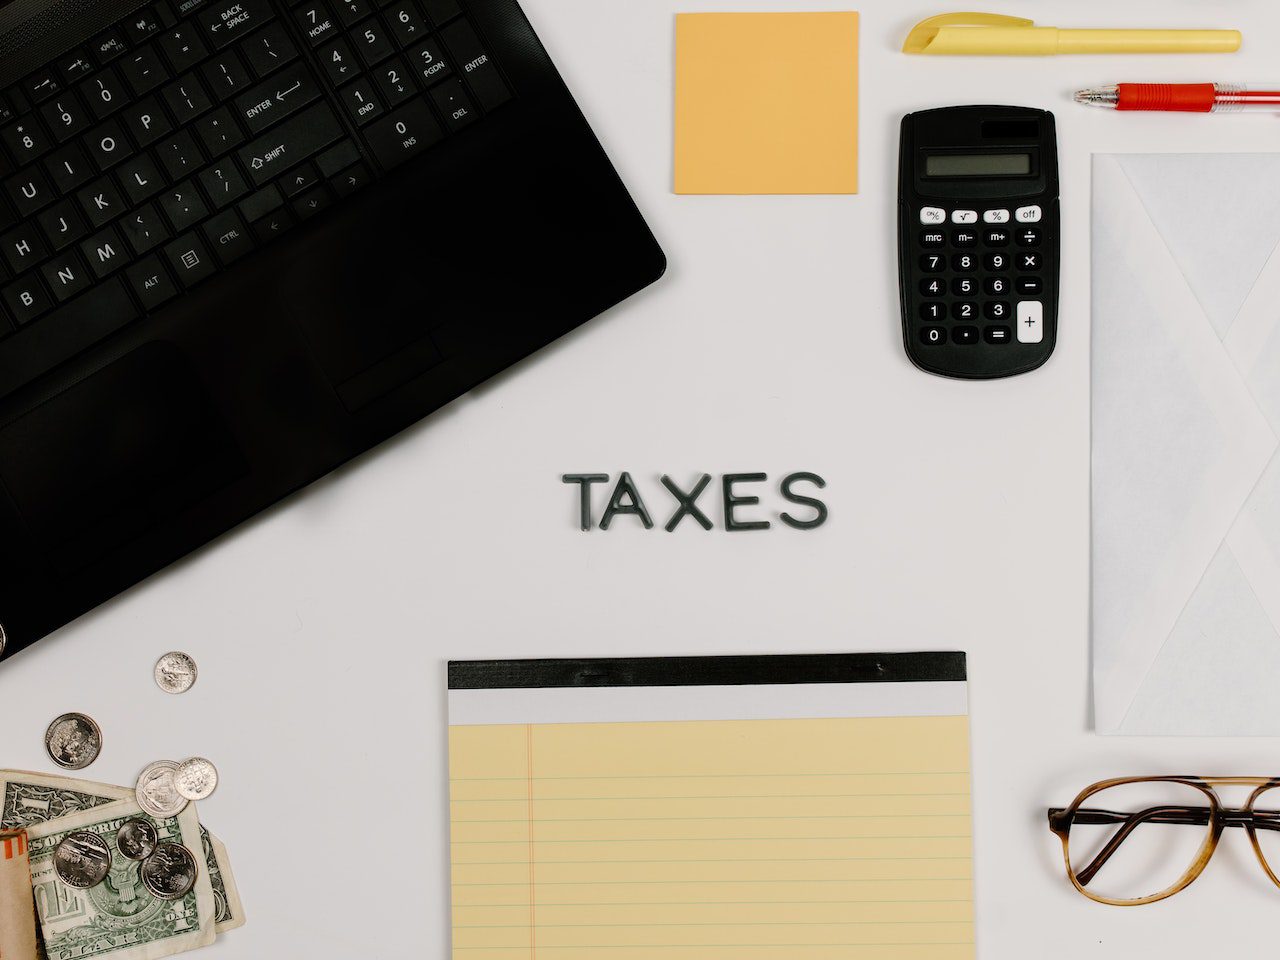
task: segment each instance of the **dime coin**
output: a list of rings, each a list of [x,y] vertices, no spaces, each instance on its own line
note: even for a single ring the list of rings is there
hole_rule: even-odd
[[[55,850],[54,859],[55,871],[60,880],[70,886],[81,889],[94,887],[105,879],[110,870],[112,859],[106,843],[96,834],[85,831],[76,831],[69,834],[60,841]]]
[[[193,757],[180,764],[174,776],[175,788],[180,795],[188,800],[204,800],[215,791],[218,781],[218,774],[216,768],[208,759]]]
[[[140,875],[145,888],[156,898],[168,901],[180,899],[192,889],[197,878],[197,863],[190,851],[182,845],[170,842],[163,842],[158,845],[155,851],[141,866]]]
[[[46,751],[55,764],[66,769],[78,770],[88,766],[98,757],[102,746],[102,735],[97,723],[83,713],[70,713],[60,716],[51,723],[46,732],[45,739]]]
[[[157,684],[162,690],[170,694],[179,694],[188,691],[197,680],[197,667],[195,661],[188,654],[178,651],[165,654],[157,662],[154,669],[154,677]]]
[[[172,761],[157,761],[147,766],[138,779],[135,791],[136,800],[142,809],[157,819],[166,819],[179,815],[189,802],[176,791],[174,779],[179,765]]]
[[[144,861],[155,851],[158,841],[158,832],[151,823],[143,819],[135,818],[123,824],[117,832],[116,843],[119,850],[126,858],[136,861]]]

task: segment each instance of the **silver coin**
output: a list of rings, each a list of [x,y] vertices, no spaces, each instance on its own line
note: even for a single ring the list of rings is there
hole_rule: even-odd
[[[128,821],[119,828],[116,837],[116,845],[122,855],[131,860],[142,861],[148,858],[155,851],[159,838],[155,826],[146,820],[136,818]]]
[[[139,777],[135,790],[135,796],[140,808],[157,819],[166,819],[176,816],[186,808],[188,801],[177,792],[174,779],[179,765],[172,761],[157,761],[147,766]]]
[[[45,737],[46,751],[53,762],[64,769],[78,770],[87,767],[100,755],[102,744],[102,734],[96,722],[82,713],[67,713],[55,719],[47,729]]]
[[[171,694],[179,694],[188,691],[197,680],[197,667],[194,659],[187,654],[179,651],[174,651],[166,654],[157,661],[154,670],[155,681],[162,690]]]
[[[218,772],[210,760],[194,756],[180,764],[174,778],[175,788],[180,795],[188,800],[205,800],[215,791],[218,781]]]
[[[198,870],[196,859],[186,847],[172,842],[164,842],[158,845],[154,853],[141,864],[140,876],[145,887],[155,897],[168,901],[180,899],[192,889],[197,878]]]
[[[96,834],[86,831],[76,831],[65,836],[56,847],[54,855],[55,872],[63,883],[76,888],[84,889],[93,887],[102,882],[110,871],[112,858],[106,842]]]

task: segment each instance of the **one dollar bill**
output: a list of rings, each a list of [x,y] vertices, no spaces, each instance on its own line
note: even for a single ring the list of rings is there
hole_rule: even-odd
[[[25,771],[0,770],[0,829],[30,827],[116,801],[132,798],[133,790],[119,786]],[[190,849],[206,864],[214,900],[215,933],[220,934],[244,925],[245,917],[225,847],[201,825],[201,844]]]

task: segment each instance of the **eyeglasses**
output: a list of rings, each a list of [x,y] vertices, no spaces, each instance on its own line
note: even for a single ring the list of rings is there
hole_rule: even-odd
[[[1170,776],[1112,779],[1089,786],[1067,807],[1048,810],[1049,828],[1061,839],[1069,878],[1078,891],[1096,902],[1124,906],[1144,905],[1167,898],[1186,888],[1204,871],[1226,827],[1245,829],[1262,867],[1273,883],[1280,887],[1280,777],[1228,777]],[[1243,808],[1224,807],[1214,786],[1254,787]]]

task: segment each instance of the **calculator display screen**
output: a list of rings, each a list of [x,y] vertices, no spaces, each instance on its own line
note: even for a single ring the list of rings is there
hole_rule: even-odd
[[[976,154],[972,155],[942,154],[929,155],[925,159],[925,176],[932,177],[1024,176],[1032,173],[1032,156],[1028,153],[1007,154]]]

